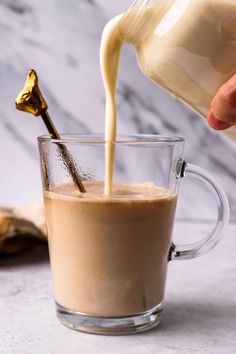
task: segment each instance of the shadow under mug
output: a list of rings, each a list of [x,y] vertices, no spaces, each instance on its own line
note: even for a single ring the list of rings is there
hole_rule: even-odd
[[[220,240],[229,220],[229,207],[226,195],[216,181],[203,169],[184,161],[184,142],[183,138],[151,135],[141,135],[119,136],[114,143],[105,143],[102,135],[63,135],[60,140],[52,140],[48,135],[38,138],[40,154],[50,257],[57,314],[60,321],[68,327],[91,333],[104,334],[122,334],[140,332],[158,325],[163,307],[164,295],[168,262],[172,260],[190,259],[201,255],[211,250]],[[214,230],[201,241],[188,245],[178,245],[172,242],[172,232],[179,185],[184,176],[193,178],[206,185],[215,198],[218,209],[218,216]],[[105,176],[105,167],[106,153],[110,144],[115,148],[115,157],[113,181],[113,192],[111,196],[105,196],[103,192]],[[73,184],[70,172],[61,153],[63,147],[83,181],[87,193],[80,194]]]

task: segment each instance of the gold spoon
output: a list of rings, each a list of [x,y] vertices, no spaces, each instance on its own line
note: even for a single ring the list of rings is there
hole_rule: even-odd
[[[27,77],[24,88],[18,95],[15,102],[17,109],[26,112],[33,114],[35,116],[41,116],[45,124],[52,139],[60,140],[60,136],[47,110],[48,106],[39,88],[38,83],[38,79],[37,74],[35,70],[30,70]],[[60,144],[59,142],[58,146],[63,159],[63,161],[75,184],[82,193],[85,193],[86,191],[80,178],[77,172],[77,170],[73,162],[72,158],[65,145]]]

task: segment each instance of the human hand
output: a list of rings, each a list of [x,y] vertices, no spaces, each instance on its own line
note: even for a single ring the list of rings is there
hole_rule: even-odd
[[[209,110],[207,120],[208,118],[208,123],[213,129],[218,130],[223,130],[228,128],[235,124],[236,124],[236,73],[232,78],[223,85],[221,87],[213,99]]]

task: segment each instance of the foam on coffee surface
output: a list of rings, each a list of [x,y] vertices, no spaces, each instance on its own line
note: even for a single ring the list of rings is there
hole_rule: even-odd
[[[87,190],[86,194],[80,194],[76,188],[71,184],[66,184],[56,187],[50,192],[45,191],[45,196],[50,196],[50,198],[57,198],[61,199],[78,201],[78,199],[82,202],[90,201],[93,200],[99,202],[111,202],[114,200],[117,202],[121,201],[125,198],[133,201],[138,200],[147,200],[166,198],[170,197],[170,198],[174,197],[172,193],[166,189],[159,187],[155,186],[152,182],[138,183],[129,184],[127,183],[115,183],[113,186],[113,191],[112,195],[104,196],[104,182],[85,182]]]

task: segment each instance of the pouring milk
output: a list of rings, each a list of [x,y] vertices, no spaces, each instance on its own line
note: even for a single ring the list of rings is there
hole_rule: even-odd
[[[236,0],[153,0],[143,1],[137,0],[127,12],[112,19],[105,27],[102,38],[100,55],[102,76],[106,93],[106,122],[105,126],[106,150],[105,195],[112,194],[113,167],[115,154],[115,146],[112,142],[116,141],[116,83],[121,49],[124,43],[129,43],[135,46],[139,65],[145,75],[203,116],[206,117],[212,99],[222,84],[228,80],[236,71]],[[227,133],[236,140],[236,128],[231,128]]]

